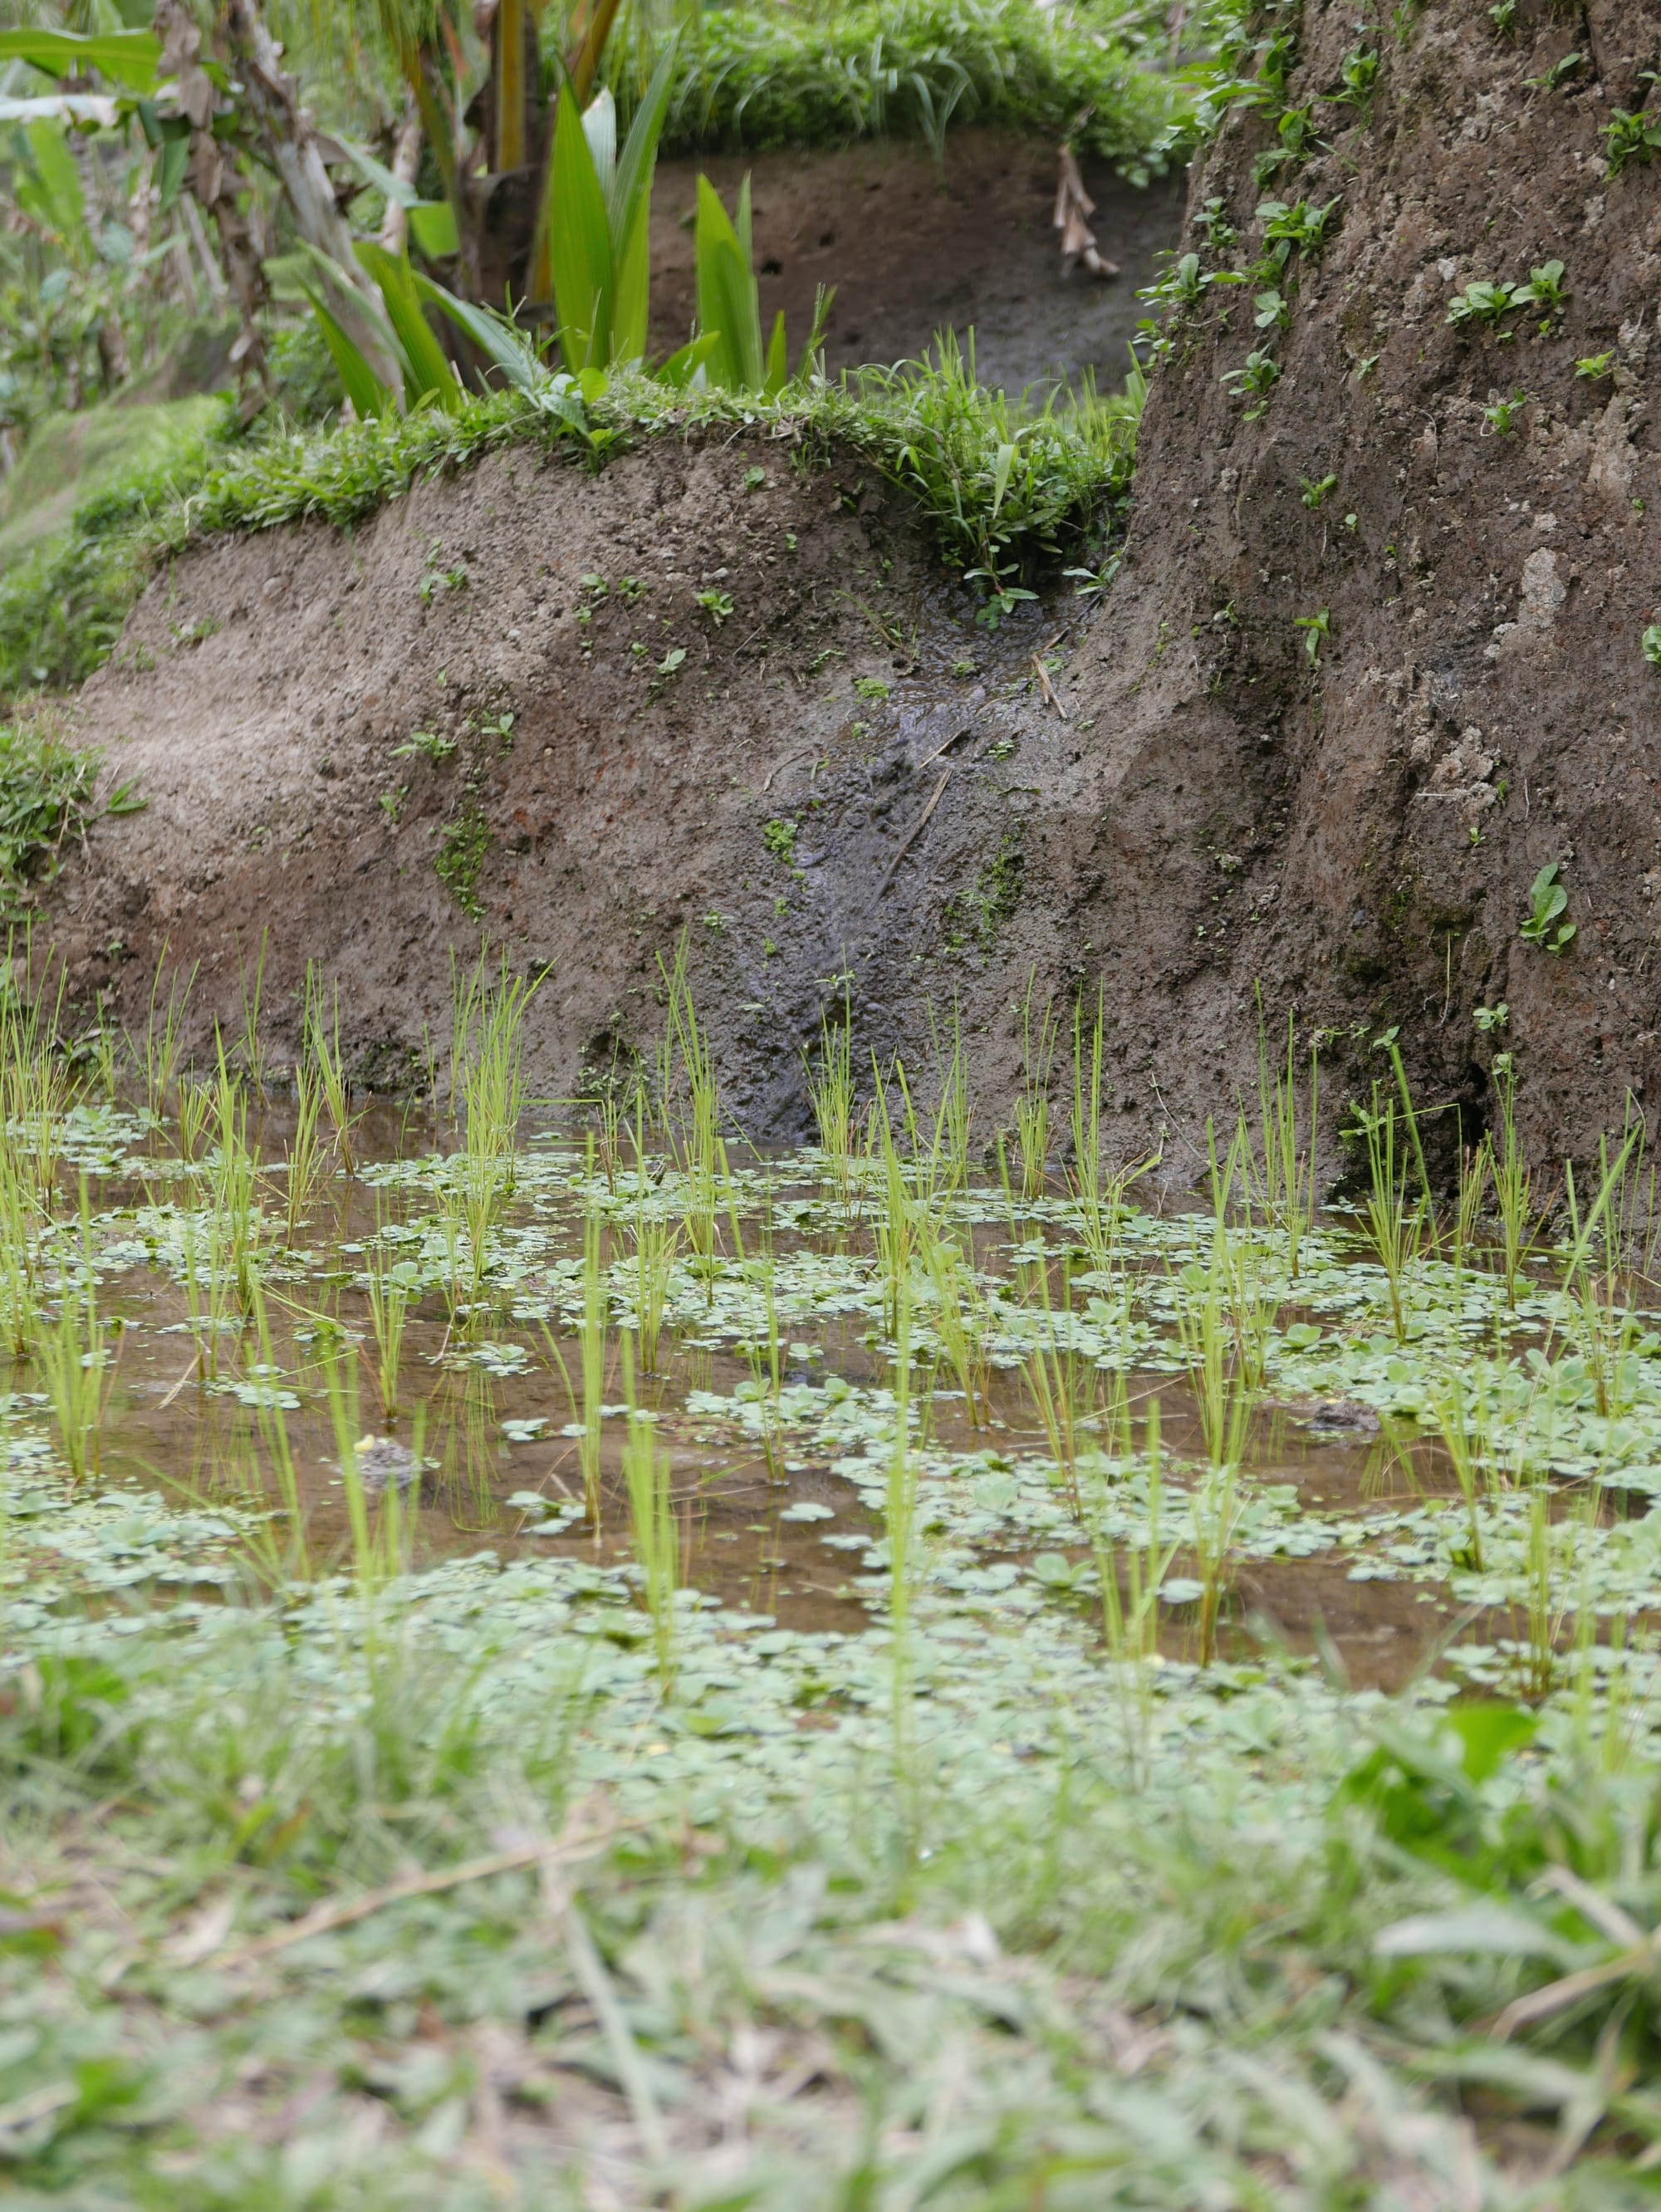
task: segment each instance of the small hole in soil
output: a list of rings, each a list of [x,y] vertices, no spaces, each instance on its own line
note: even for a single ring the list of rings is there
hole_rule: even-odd
[[[769,257],[761,262],[760,274],[769,276],[779,276],[783,273],[781,263],[775,258]]]
[[[835,245],[836,234],[833,229],[823,233],[820,235],[818,242],[821,248],[827,248]]]

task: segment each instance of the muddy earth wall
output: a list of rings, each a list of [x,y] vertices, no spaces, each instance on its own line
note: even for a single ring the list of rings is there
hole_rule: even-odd
[[[1659,594],[1655,418],[1661,163],[1606,173],[1604,125],[1639,101],[1661,40],[1653,11],[1628,4],[1554,13],[1522,0],[1511,40],[1479,8],[1427,6],[1382,33],[1371,101],[1331,100],[1358,38],[1352,8],[1306,6],[1284,106],[1310,112],[1303,156],[1264,167],[1288,143],[1273,111],[1237,109],[1191,179],[1185,242],[1206,273],[1246,269],[1264,250],[1260,201],[1335,206],[1321,247],[1295,250],[1284,275],[1284,329],[1259,329],[1252,283],[1204,289],[1155,379],[1125,561],[1100,604],[1058,596],[990,637],[931,562],[916,519],[852,459],[798,471],[786,439],[645,441],[596,476],[524,451],[414,491],[350,538],[312,526],[195,550],[155,581],[81,708],[85,734],[151,796],[148,814],[102,826],[58,894],[52,922],[80,985],[139,1015],[157,956],[203,963],[202,1012],[241,1022],[237,970],[267,932],[266,1007],[288,1049],[306,960],[336,981],[361,1073],[406,1079],[446,1019],[451,963],[487,940],[551,973],[535,1020],[535,1081],[568,1091],[656,1036],[662,955],[684,928],[732,1107],[758,1133],[802,1126],[801,1053],[846,989],[862,1045],[921,1055],[934,1013],[957,1017],[989,1119],[1008,1109],[1027,994],[1106,993],[1116,1141],[1127,1154],[1163,1133],[1173,1165],[1256,1072],[1257,1008],[1329,1031],[1327,1098],[1363,1095],[1394,1028],[1416,1080],[1471,1133],[1492,1109],[1491,1056],[1512,1052],[1525,1136],[1538,1155],[1585,1151],[1633,1094],[1652,1118],[1658,1098],[1661,678],[1641,648]],[[1472,281],[1521,281],[1561,260],[1561,307],[1458,325],[1448,305]],[[1558,955],[1521,937],[1531,879],[1557,861],[1578,933]],[[1256,350],[1279,371],[1257,396],[1227,380]],[[1034,671],[1037,650],[1056,661],[1053,705]],[[1474,1012],[1505,1003],[1509,1025],[1482,1030]],[[1521,391],[1508,431],[1486,410]]]

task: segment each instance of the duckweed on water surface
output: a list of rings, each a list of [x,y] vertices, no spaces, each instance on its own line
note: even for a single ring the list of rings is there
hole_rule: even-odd
[[[1552,1242],[1515,1213],[1503,1140],[1446,1210],[1391,1163],[1416,1148],[1408,1113],[1373,1149],[1408,1237],[1370,1237],[1366,1208],[1318,1213],[1284,1123],[1244,1129],[1197,1206],[1163,1212],[1101,1158],[1084,1042],[1068,1170],[1026,1199],[969,1167],[971,1115],[954,1063],[853,1113],[845,1060],[817,1086],[824,1146],[758,1158],[724,1131],[690,1003],[677,979],[657,1091],[572,1135],[524,1125],[517,988],[464,994],[450,1115],[363,1112],[339,1090],[320,1024],[288,1098],[179,1073],[173,1030],[94,1054],[78,1081],[15,1003],[4,1016],[0,1304],[15,1363],[5,1398],[0,2160],[33,2201],[182,2206],[1636,2204],[1660,2127],[1648,1934],[1658,1913],[1653,1616],[1660,1604],[1661,1364],[1633,1144]],[[364,1480],[385,1436],[421,1462],[408,1489]]]

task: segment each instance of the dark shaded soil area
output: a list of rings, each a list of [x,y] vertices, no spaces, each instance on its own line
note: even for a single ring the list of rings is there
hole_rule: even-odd
[[[972,330],[981,380],[1012,391],[1093,373],[1103,389],[1118,388],[1127,369],[1129,342],[1144,310],[1134,295],[1155,276],[1155,255],[1174,245],[1181,225],[1183,188],[1175,179],[1138,191],[1101,166],[1085,171],[1100,250],[1122,273],[1110,282],[1063,270],[1052,217],[1058,174],[1055,150],[1007,132],[970,129],[949,137],[943,166],[917,144],[875,143],[846,149],[663,161],[657,170],[652,228],[654,347],[669,350],[688,337],[695,311],[691,215],[699,172],[708,174],[731,210],[744,174],[751,174],[755,255],[764,326],[783,308],[793,351],[805,341],[818,286],[835,289],[825,352],[830,371],[917,356],[941,329],[953,329],[966,347]]]

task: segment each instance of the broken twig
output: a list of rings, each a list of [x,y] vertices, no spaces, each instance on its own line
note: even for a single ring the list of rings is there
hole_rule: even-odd
[[[949,779],[952,770],[949,764],[921,814],[901,843],[879,886],[878,897],[886,891],[902,860],[927,823],[936,808]]]

